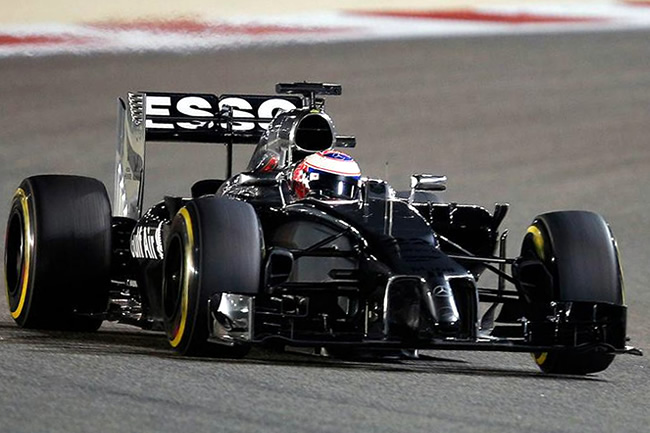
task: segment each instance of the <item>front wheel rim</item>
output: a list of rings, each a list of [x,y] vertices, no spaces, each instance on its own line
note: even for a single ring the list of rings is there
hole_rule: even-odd
[[[30,282],[30,268],[32,264],[33,257],[34,237],[33,228],[30,217],[29,203],[27,193],[20,187],[15,193],[11,216],[9,222],[7,234],[7,246],[5,250],[5,268],[6,292],[12,318],[18,321],[22,314],[28,299],[27,293]]]
[[[6,283],[7,290],[10,297],[14,297],[18,292],[24,269],[24,247],[25,243],[24,226],[22,218],[18,212],[14,212],[10,218],[7,231],[7,237],[5,255],[5,261]]]

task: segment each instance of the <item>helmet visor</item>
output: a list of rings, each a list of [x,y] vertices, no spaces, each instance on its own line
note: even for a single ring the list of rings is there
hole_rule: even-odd
[[[359,180],[357,176],[346,176],[320,172],[314,173],[308,173],[309,179],[309,185],[310,193],[330,198],[347,199],[356,199],[359,191]]]

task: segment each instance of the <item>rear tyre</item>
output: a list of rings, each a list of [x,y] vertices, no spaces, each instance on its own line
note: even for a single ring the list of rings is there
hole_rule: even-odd
[[[111,212],[109,199],[102,183],[94,179],[79,176],[57,175],[42,175],[28,178],[21,183],[12,200],[6,233],[5,255],[4,259],[7,297],[11,316],[20,327],[82,331],[94,331],[102,324],[101,314],[106,311],[110,278],[111,226]]]
[[[599,214],[583,211],[563,211],[539,215],[528,229],[522,245],[522,257],[536,258],[542,262],[551,278],[547,282],[551,286],[540,290],[548,290],[548,294],[537,294],[537,300],[587,302],[623,305],[624,301],[622,273],[616,244],[612,233],[604,219]],[[593,352],[585,353],[568,349],[554,352],[533,353],[533,358],[540,369],[546,373],[561,374],[588,374],[605,370],[614,359],[614,354]],[[624,334],[624,329],[613,333]]]
[[[224,292],[253,295],[258,292],[260,285],[262,250],[261,229],[254,209],[248,203],[222,198],[206,196],[192,201],[178,211],[173,220],[167,243],[163,271],[163,319],[170,345],[178,352],[184,355],[207,355],[221,357],[243,357],[248,351],[248,345],[238,344],[231,346],[208,343],[211,316],[209,309],[210,302],[218,302],[220,294]]]

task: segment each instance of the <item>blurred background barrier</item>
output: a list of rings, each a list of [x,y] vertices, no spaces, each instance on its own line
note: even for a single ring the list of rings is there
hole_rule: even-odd
[[[144,51],[186,52],[229,47],[239,47],[266,44],[280,44],[477,35],[601,31],[650,28],[650,1],[584,1],[527,2],[520,0],[463,2],[456,0],[433,1],[411,0],[396,5],[387,1],[352,0],[333,4],[329,2],[301,2],[290,0],[275,2],[273,8],[259,6],[260,2],[248,1],[227,3],[191,0],[180,5],[172,1],[111,2],[99,4],[67,0],[58,2],[29,1],[14,5],[5,5],[0,20],[0,56],[46,55],[51,54]]]
[[[549,1],[533,0],[406,0],[398,2],[390,0],[345,0],[341,1],[315,0],[311,1],[287,0],[276,0],[271,3],[258,0],[223,1],[215,0],[185,0],[181,2],[170,0],[115,0],[108,2],[91,2],[79,0],[24,0],[20,2],[1,0],[0,5],[0,23],[25,24],[25,23],[82,22],[112,20],[153,19],[165,19],[183,17],[210,19],[244,15],[269,15],[337,9],[344,10],[386,10],[398,8],[404,10],[423,10],[468,9],[485,6],[558,5],[569,7],[579,5],[597,8],[614,3],[633,4],[644,3],[644,0],[624,2],[596,0],[553,0]]]

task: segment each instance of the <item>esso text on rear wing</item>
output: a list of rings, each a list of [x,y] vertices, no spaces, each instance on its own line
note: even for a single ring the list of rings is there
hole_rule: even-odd
[[[257,143],[272,119],[278,112],[303,107],[302,98],[298,96],[236,95],[187,94],[169,93],[146,93],[144,99],[146,136],[146,140],[173,141],[226,142],[231,140],[235,143]]]

